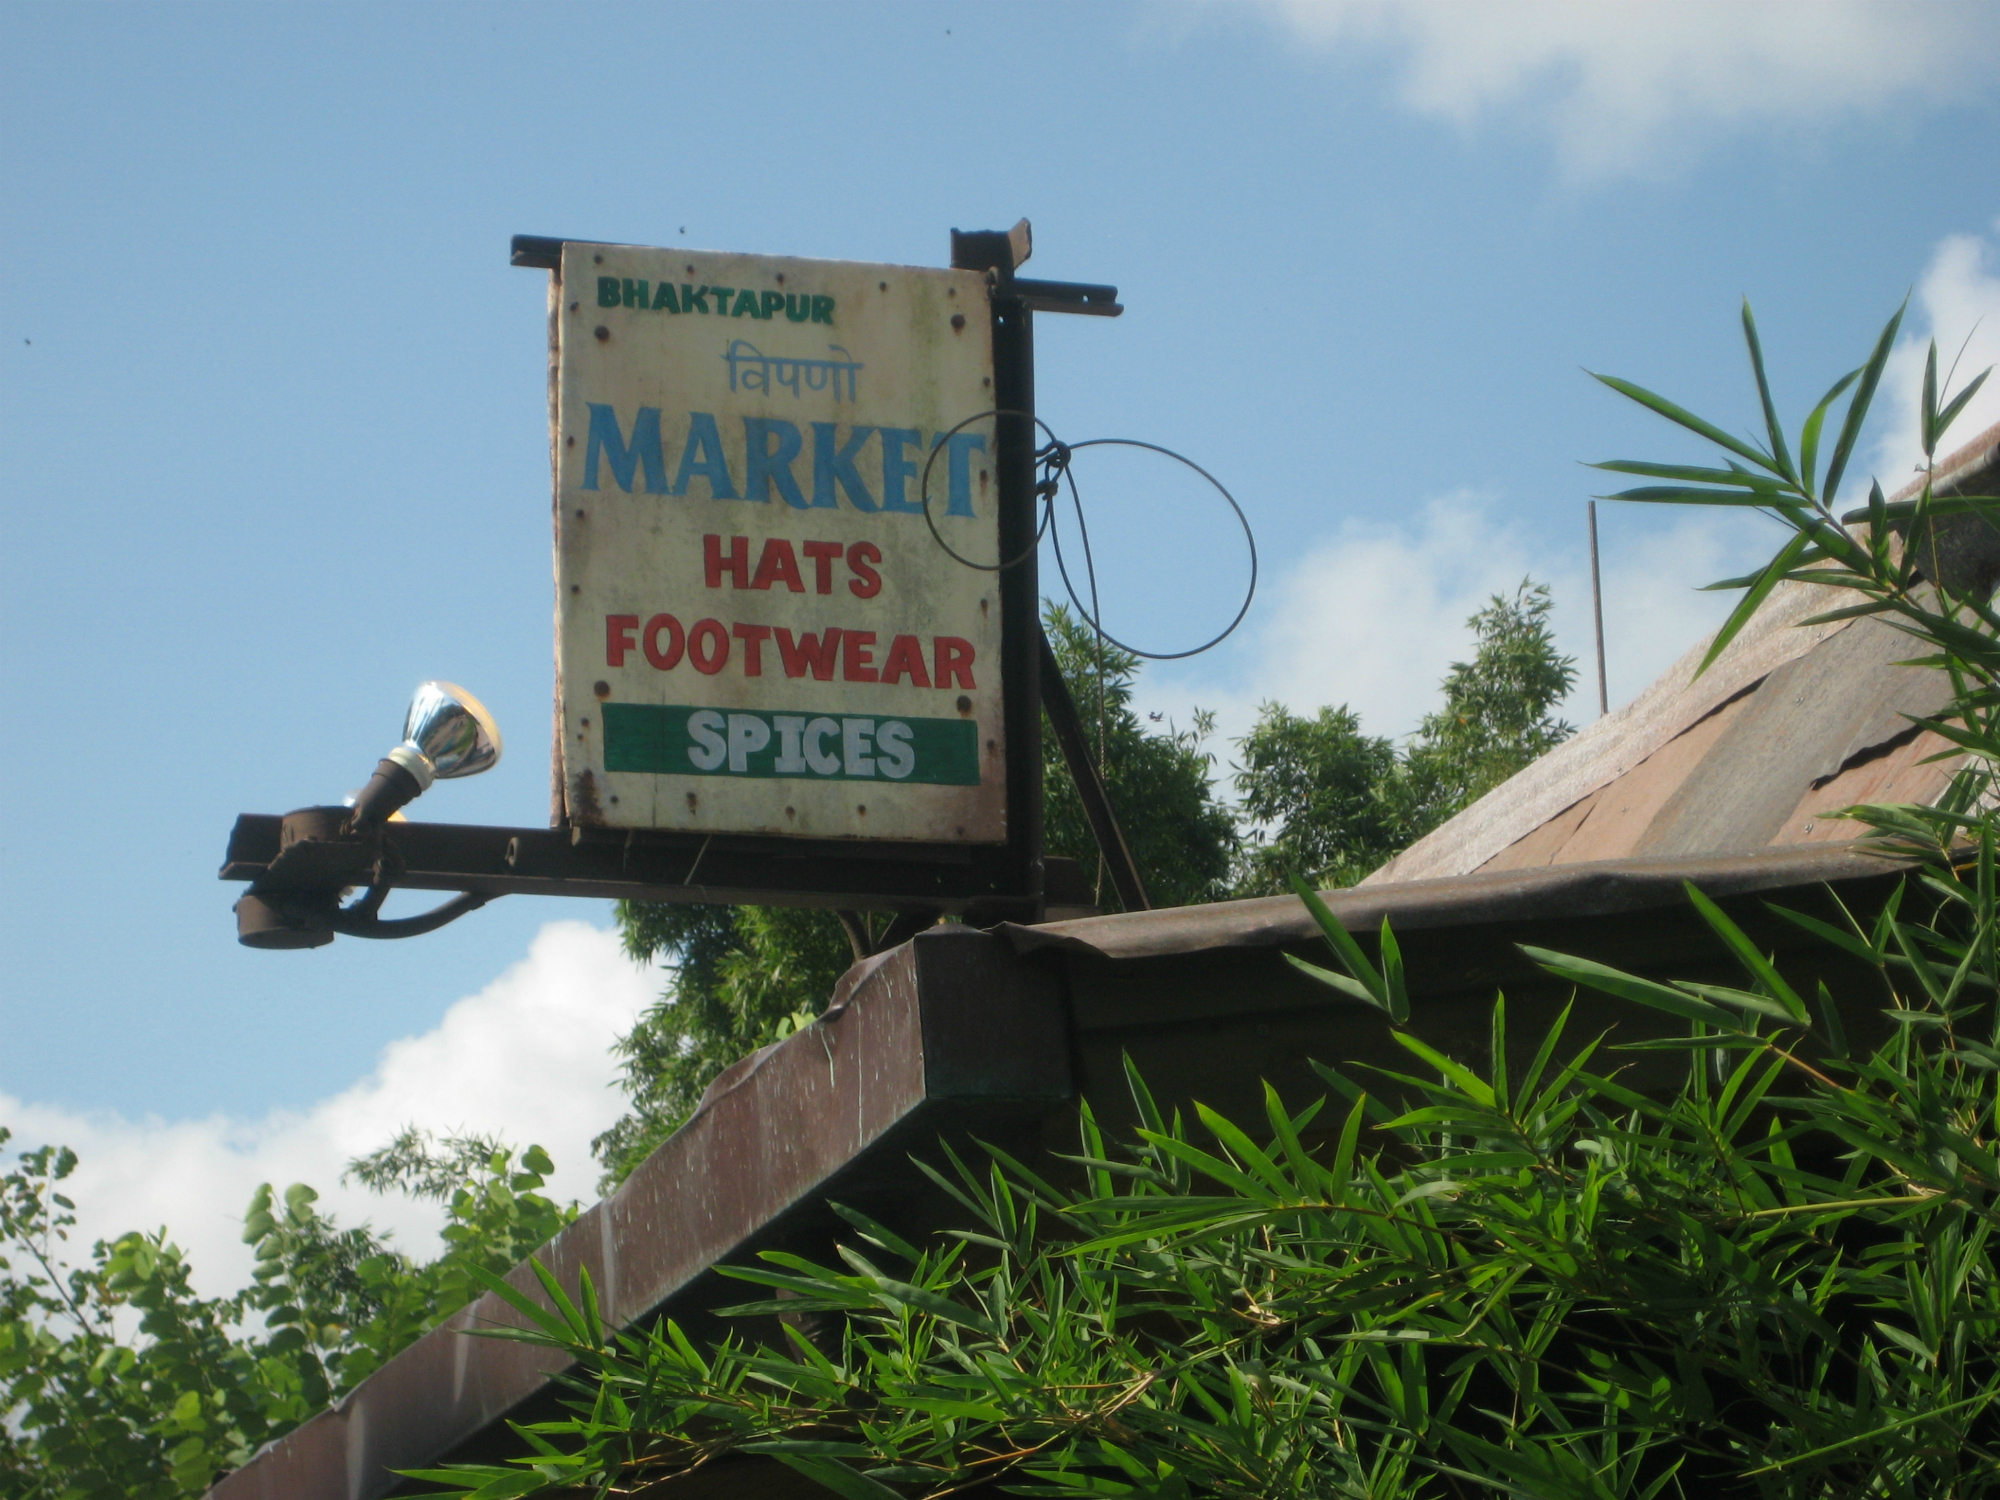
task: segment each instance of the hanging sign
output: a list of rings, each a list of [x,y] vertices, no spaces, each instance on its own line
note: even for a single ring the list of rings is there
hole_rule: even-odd
[[[999,576],[952,559],[999,560],[992,419],[967,420],[994,407],[992,325],[985,276],[970,272],[570,243],[564,246],[554,312],[558,774],[569,819],[579,825],[714,833],[998,844],[1006,838]]]

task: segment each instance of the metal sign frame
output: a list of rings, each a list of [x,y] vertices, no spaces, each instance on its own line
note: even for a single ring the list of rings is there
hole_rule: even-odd
[[[1027,415],[996,418],[994,463],[1001,557],[1020,560],[999,574],[1006,834],[1004,845],[804,838],[745,834],[688,835],[646,830],[602,829],[572,823],[563,804],[558,755],[551,816],[579,848],[609,842],[630,853],[657,852],[670,867],[693,841],[696,859],[724,844],[741,862],[732,900],[769,899],[839,908],[879,905],[889,889],[922,889],[924,908],[1017,920],[1043,905],[1040,714],[1039,597],[1035,534],[1032,313],[1013,289],[1015,243],[997,244],[989,237],[959,235],[954,240],[953,269],[986,272],[991,293],[995,408]],[[549,271],[553,362],[556,321],[572,291],[561,283],[563,242],[515,239],[511,262]],[[714,887],[691,862],[677,888],[704,892]],[[898,863],[924,872],[918,879],[884,879]],[[790,873],[812,869],[814,889],[801,890]],[[559,418],[551,380],[551,423]]]
[[[550,830],[404,822],[355,833],[343,820],[344,809],[310,808],[280,817],[246,814],[236,821],[221,878],[252,882],[238,909],[240,938],[258,947],[317,947],[338,932],[380,937],[416,935],[502,894],[558,894],[648,901],[788,905],[899,913],[878,946],[897,939],[900,930],[952,913],[974,923],[1041,920],[1048,906],[1088,905],[1089,888],[1074,862],[1043,857],[1041,718],[1047,709],[1116,886],[1128,909],[1147,904],[1065,685],[1043,680],[1053,661],[1039,621],[1033,313],[1040,311],[1116,316],[1123,312],[1113,286],[1028,280],[1013,274],[1030,250],[1026,220],[1013,231],[952,232],[952,268],[985,272],[990,290],[994,368],[995,450],[1000,556],[1014,561],[999,574],[1006,828],[1005,844],[951,844],[600,828],[568,823],[557,783]],[[564,244],[595,244],[521,235],[512,241],[511,264],[551,272],[551,319],[562,310],[561,261]],[[375,917],[383,893],[395,886],[461,892],[460,898],[426,916],[395,921]],[[339,907],[340,891],[361,885],[370,895],[349,908]]]

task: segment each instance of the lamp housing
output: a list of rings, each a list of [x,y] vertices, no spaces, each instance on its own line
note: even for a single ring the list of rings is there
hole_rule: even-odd
[[[418,686],[406,716],[403,741],[388,751],[355,801],[348,825],[357,830],[378,826],[440,779],[451,779],[478,774],[498,763],[504,745],[494,717],[474,695],[452,683],[434,679]]]

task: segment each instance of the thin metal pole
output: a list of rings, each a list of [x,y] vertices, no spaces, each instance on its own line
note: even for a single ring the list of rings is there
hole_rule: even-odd
[[[1597,673],[1601,717],[1608,712],[1608,698],[1597,518],[1595,500],[1587,501],[1588,513],[1591,577],[1595,628]]]

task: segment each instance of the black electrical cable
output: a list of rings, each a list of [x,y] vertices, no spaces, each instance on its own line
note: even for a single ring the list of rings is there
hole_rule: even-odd
[[[1103,438],[1065,445],[1043,419],[1020,411],[994,408],[961,420],[933,443],[922,473],[920,496],[927,525],[938,546],[959,563],[981,571],[1000,572],[1024,562],[1052,530],[1058,570],[1072,603],[1101,640],[1143,659],[1163,661],[1185,659],[1211,650],[1233,633],[1247,615],[1258,585],[1259,565],[1254,532],[1240,504],[1215,476],[1186,456],[1165,446],[1135,439]],[[1209,640],[1191,649],[1173,652],[1151,652],[1122,641],[1104,629],[1087,522],[1072,464],[1073,455],[1084,448],[1121,445],[1158,453],[1191,468],[1223,497],[1243,530],[1250,558],[1250,577],[1242,603],[1229,624]],[[962,556],[943,539],[930,508],[929,481],[936,458],[948,439],[974,423],[996,415],[1029,418],[1049,439],[1048,445],[1034,454],[1042,471],[1033,491],[1042,508],[1033,544],[1014,557],[989,565]],[[1052,526],[1056,501],[1065,480],[1069,488],[1083,547],[1086,581],[1091,602],[1087,607],[1069,574],[1058,527]]]
[[[957,562],[979,571],[1001,572],[1019,565],[1034,555],[1049,527],[1053,512],[1053,490],[1045,483],[1037,483],[1035,494],[1043,503],[1043,515],[1031,544],[1014,557],[992,564],[985,564],[963,556],[944,540],[931,513],[928,483],[938,453],[946,448],[946,440],[973,424],[989,417],[1007,416],[1029,418],[1049,436],[1051,446],[1036,453],[1038,463],[1047,454],[1061,450],[1062,446],[1046,423],[1026,412],[1007,409],[988,409],[964,419],[934,440],[920,479],[920,497],[924,516],[931,535],[938,546]]]
[[[1108,699],[1104,645],[1108,642],[1133,656],[1153,660],[1180,660],[1201,654],[1220,644],[1243,622],[1253,601],[1258,580],[1258,560],[1254,532],[1238,501],[1214,475],[1175,450],[1138,439],[1103,438],[1065,445],[1042,418],[1020,410],[990,409],[963,419],[933,441],[919,481],[922,510],[933,541],[953,559],[975,570],[998,573],[1027,561],[1052,531],[1058,570],[1070,599],[1090,627],[1096,642],[1098,761],[1103,764],[1107,755]],[[1223,496],[1244,532],[1250,560],[1250,575],[1243,601],[1228,625],[1211,639],[1191,649],[1175,652],[1148,652],[1106,633],[1087,522],[1072,463],[1078,449],[1103,446],[1125,446],[1158,453],[1191,468]],[[938,452],[948,448],[947,440],[977,422],[1000,415],[1031,420],[1048,438],[1048,444],[1033,454],[1040,472],[1031,493],[1043,510],[1032,542],[1015,557],[988,564],[962,556],[943,539],[930,508],[929,482]],[[1053,519],[1063,482],[1067,481],[1083,549],[1083,558],[1090,603],[1086,606],[1069,574],[1058,528]],[[1105,854],[1100,848],[1097,883],[1100,895],[1105,872]]]

